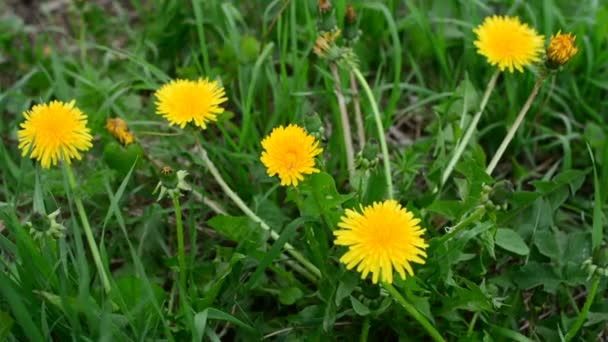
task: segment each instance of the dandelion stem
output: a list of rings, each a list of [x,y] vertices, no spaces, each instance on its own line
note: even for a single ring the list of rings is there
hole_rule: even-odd
[[[542,75],[538,77],[538,78],[531,93],[528,98],[526,102],[519,113],[515,121],[509,130],[506,135],[494,156],[486,169],[486,174],[491,175],[505,151],[510,142],[513,138],[515,133],[522,122],[532,103],[539,91],[542,84],[546,78],[546,75]]]
[[[205,149],[199,145],[203,162],[225,194],[236,204],[239,209],[253,221],[260,225],[262,229],[269,231],[271,238],[276,241],[279,237],[278,233],[269,227],[269,225],[253,212],[244,202],[226,183],[212,161],[209,158]],[[299,262],[313,275],[313,279],[317,280],[321,277],[321,273],[317,267],[309,261],[301,254],[289,243],[285,243],[284,247],[287,253],[288,253]],[[308,275],[306,275],[310,279]]]
[[[370,325],[370,320],[369,316],[366,316],[364,319],[360,337],[360,342],[367,342],[369,333]]]
[[[175,191],[172,195],[172,199],[175,213],[176,221],[177,239],[178,251],[178,255],[179,277],[180,291],[186,291],[186,274],[187,270],[186,268],[185,253],[184,232],[182,218],[181,206],[178,198],[179,194]],[[185,292],[183,295],[185,296]]]
[[[75,178],[70,165],[65,162],[65,167],[69,185],[71,189],[76,207],[81,220],[85,235],[100,277],[103,286],[106,293],[111,292],[111,285],[100,256],[99,250],[91,229],[81,198],[77,191],[78,186],[77,186]]]
[[[393,188],[389,156],[382,120],[382,119],[372,92],[366,80],[358,68],[354,67],[352,69],[354,74],[361,84],[361,85],[369,100],[376,123],[378,132],[378,139],[380,143],[383,157],[384,171],[387,184],[387,197],[392,200],[393,196]]]
[[[574,324],[569,330],[565,337],[565,341],[568,342],[574,338],[585,321],[587,317],[590,307],[593,302],[601,279],[599,275],[595,275],[590,291],[588,295],[581,311],[578,317],[576,322]]]
[[[353,186],[355,166],[354,161],[354,150],[352,140],[351,129],[344,97],[342,93],[342,87],[339,73],[337,65],[334,62],[329,64],[334,80],[334,92],[338,101],[344,142],[346,151],[347,166],[350,181]]]
[[[467,130],[461,140],[457,143],[455,151],[447,166],[442,176],[441,183],[443,186],[451,174],[454,168],[468,144],[486,106],[490,96],[494,89],[501,70],[497,69],[491,78],[481,101],[479,109],[474,116]]]
[[[359,142],[359,146],[362,150],[365,145],[366,141],[365,132],[365,128],[360,105],[360,98],[357,81],[355,76],[351,69],[349,74],[350,78],[351,88],[353,99],[355,114],[355,120],[357,128],[357,135]]]
[[[445,342],[445,340],[427,319],[423,315],[418,312],[418,310],[403,297],[393,285],[385,282],[383,282],[382,285],[393,297],[414,319],[419,322],[433,339],[433,340],[438,341]]]

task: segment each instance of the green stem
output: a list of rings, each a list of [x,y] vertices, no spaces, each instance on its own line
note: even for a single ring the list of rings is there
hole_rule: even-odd
[[[447,240],[469,225],[480,220],[484,216],[486,212],[485,206],[480,206],[469,216],[450,229],[450,231],[439,239],[440,244],[441,243]]]
[[[98,247],[93,235],[83,204],[77,191],[77,186],[75,178],[70,165],[66,163],[65,167],[69,185],[71,189],[76,207],[81,220],[82,224],[88,244],[104,288],[106,293],[111,292],[111,285],[103,264],[101,258]]]
[[[383,282],[382,285],[405,310],[417,321],[418,321],[433,339],[433,340],[438,341],[445,342],[445,340],[427,319],[419,313],[413,305],[406,301],[406,300],[397,290],[393,285]]]
[[[367,342],[369,333],[370,325],[370,320],[369,316],[366,316],[364,319],[360,337],[360,342]]]
[[[354,160],[354,150],[352,142],[351,128],[346,106],[346,103],[342,91],[342,86],[337,64],[332,62],[329,66],[334,79],[334,90],[338,103],[340,114],[340,118],[345,148],[349,180],[353,187],[355,167]]]
[[[473,133],[476,129],[477,125],[486,106],[490,96],[494,89],[500,73],[499,69],[497,69],[491,78],[488,84],[482,99],[479,110],[476,113],[462,139],[457,143],[457,147],[442,176],[441,182],[442,186],[446,182],[469,142]]]
[[[513,138],[515,133],[522,122],[532,103],[539,91],[542,84],[546,78],[546,75],[542,75],[538,77],[538,78],[531,93],[528,98],[526,102],[519,113],[515,121],[509,130],[506,135],[494,156],[486,169],[486,174],[491,175],[505,151],[509,144]]]
[[[213,162],[209,159],[206,151],[203,147],[199,145],[203,162],[225,194],[237,205],[241,211],[253,221],[260,225],[262,229],[269,231],[271,238],[276,241],[279,237],[279,234],[275,231],[264,221],[251,210],[244,202],[227,184],[215,166]],[[321,271],[301,254],[289,243],[285,243],[284,247],[287,253],[303,265],[308,271],[314,275],[315,279],[321,278]]]
[[[361,112],[359,91],[357,81],[351,69],[349,74],[351,87],[352,97],[354,105],[355,116],[355,120],[357,128],[357,135],[359,142],[359,148],[362,150],[366,143],[365,130],[363,116]]]
[[[179,277],[180,289],[182,291],[186,291],[186,275],[187,271],[185,257],[185,252],[184,233],[181,208],[177,192],[172,193],[172,199],[175,213],[177,234],[178,254]]]
[[[470,337],[473,332],[474,327],[479,316],[479,312],[476,312],[473,316],[473,317],[470,322],[467,331],[467,338]]]
[[[387,184],[387,197],[392,200],[393,196],[393,187],[390,164],[388,149],[383,126],[382,119],[372,92],[366,80],[358,68],[354,67],[353,66],[352,71],[358,80],[367,96],[375,119],[378,133],[378,137],[380,144],[383,157],[384,171]]]
[[[590,307],[593,302],[601,279],[599,275],[595,275],[591,288],[583,307],[579,315],[577,320],[574,324],[569,330],[565,337],[565,341],[567,342],[573,339],[576,335],[578,331],[586,320]]]

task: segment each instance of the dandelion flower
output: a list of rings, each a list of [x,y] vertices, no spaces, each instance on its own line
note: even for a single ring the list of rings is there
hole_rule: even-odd
[[[312,174],[320,171],[315,166],[315,157],[321,153],[322,149],[319,145],[318,141],[301,127],[291,124],[286,127],[280,126],[275,128],[262,142],[262,146],[264,150],[261,156],[262,163],[266,166],[268,175],[272,177],[277,173],[281,181],[281,185],[287,186],[292,185],[297,186],[298,182],[303,180],[305,174]]]
[[[191,121],[197,126],[205,130],[208,122],[212,122],[217,120],[217,115],[221,114],[225,110],[219,105],[227,100],[224,88],[220,86],[217,81],[210,81],[206,79],[200,79],[196,81],[178,79],[170,82],[164,85],[155,93],[157,112],[169,121],[170,125],[177,125],[183,128]]]
[[[134,142],[134,137],[129,130],[127,123],[123,119],[119,118],[108,118],[106,122],[106,126],[107,131],[124,145],[128,145]]]
[[[574,45],[576,37],[572,33],[562,34],[560,30],[556,35],[552,36],[550,43],[546,51],[548,64],[552,67],[558,67],[566,63],[574,56],[578,53],[578,48]]]
[[[40,104],[35,106],[29,111],[24,112],[25,122],[21,123],[18,134],[19,148],[22,152],[22,156],[30,155],[31,159],[39,160],[43,168],[48,168],[52,165],[56,165],[59,160],[64,160],[69,164],[73,158],[81,160],[81,152],[89,150],[92,146],[92,137],[87,126],[87,116],[75,106],[75,100],[68,103],[53,101],[47,104]]]
[[[396,201],[392,200],[381,202],[376,202],[369,206],[362,208],[362,212],[347,209],[339,224],[340,229],[334,231],[336,245],[348,246],[349,250],[339,259],[350,270],[356,266],[363,280],[371,271],[373,284],[380,280],[390,284],[393,280],[393,269],[397,271],[403,280],[406,276],[406,271],[411,277],[414,273],[410,263],[424,264],[426,255],[424,250],[427,246],[422,235],[426,231],[419,226],[420,220],[416,218]]]
[[[492,16],[485,19],[483,23],[474,30],[477,36],[477,40],[474,43],[481,55],[485,56],[491,65],[496,65],[502,72],[506,69],[512,72],[516,69],[521,72],[524,67],[539,61],[543,51],[544,39],[543,35],[538,35],[534,29],[523,23],[516,17]]]

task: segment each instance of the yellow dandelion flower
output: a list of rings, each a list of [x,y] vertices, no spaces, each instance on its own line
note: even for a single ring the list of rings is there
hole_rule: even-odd
[[[419,226],[420,220],[394,200],[388,200],[383,202],[376,202],[361,209],[361,213],[353,210],[347,209],[339,224],[340,229],[334,231],[336,245],[348,246],[349,250],[339,259],[350,270],[356,266],[363,280],[371,271],[373,283],[377,283],[379,279],[384,282],[393,283],[393,269],[397,271],[403,280],[406,276],[405,270],[411,277],[414,273],[410,263],[424,264],[426,255],[424,249],[428,247],[423,238],[424,229]]]
[[[538,35],[534,29],[523,23],[516,17],[492,16],[486,18],[481,25],[474,29],[477,39],[474,43],[478,49],[478,53],[486,57],[488,61],[491,65],[496,65],[502,72],[506,69],[512,72],[516,69],[521,72],[524,67],[539,61],[543,52],[544,38],[542,35]]]
[[[550,43],[546,51],[548,65],[554,67],[558,67],[566,63],[574,56],[578,53],[578,49],[575,45],[575,41],[576,37],[572,33],[562,34],[560,30],[556,35],[552,36]]]
[[[22,152],[22,156],[30,155],[31,159],[39,160],[43,168],[48,168],[52,165],[56,165],[59,160],[64,160],[69,164],[73,158],[81,160],[81,152],[87,151],[92,147],[90,129],[86,127],[88,117],[75,106],[75,100],[68,103],[53,101],[47,104],[36,105],[29,111],[24,112],[25,122],[21,123],[18,134],[19,148]]]
[[[127,123],[123,119],[119,118],[108,118],[106,122],[106,126],[107,131],[124,145],[128,145],[134,142],[134,137],[129,130]]]
[[[309,134],[301,127],[291,124],[286,127],[280,126],[275,128],[262,142],[263,151],[261,157],[261,161],[266,166],[268,175],[272,177],[277,173],[281,181],[281,185],[287,186],[292,185],[297,186],[298,182],[303,180],[305,174],[312,174],[320,171],[315,166],[315,157],[323,151],[318,142],[313,136]]]
[[[196,81],[178,79],[170,82],[164,85],[155,93],[157,112],[169,121],[170,125],[177,125],[183,128],[191,121],[200,128],[205,129],[208,122],[216,121],[219,114],[223,113],[224,109],[219,105],[227,101],[224,88],[220,86],[217,81],[210,81],[202,78]]]

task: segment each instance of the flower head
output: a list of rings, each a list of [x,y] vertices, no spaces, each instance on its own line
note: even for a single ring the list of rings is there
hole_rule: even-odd
[[[574,56],[578,53],[578,49],[575,45],[575,41],[576,37],[572,33],[562,34],[560,30],[556,35],[552,36],[550,43],[546,50],[547,58],[547,62],[550,67],[558,67],[566,63]]]
[[[58,209],[51,214],[45,215],[36,211],[32,216],[31,221],[25,223],[30,228],[29,233],[36,239],[42,239],[47,236],[55,239],[63,237],[66,230],[66,227],[62,224],[57,222],[57,218],[60,213],[60,209]]]
[[[335,244],[349,247],[348,251],[339,260],[346,265],[347,269],[352,269],[357,265],[357,271],[362,273],[360,277],[365,278],[372,272],[372,282],[376,284],[380,280],[389,283],[393,282],[393,269],[397,271],[403,280],[405,277],[405,270],[410,276],[414,274],[410,262],[424,264],[426,255],[424,250],[427,246],[422,236],[425,230],[419,226],[420,220],[414,217],[412,213],[403,208],[397,201],[389,200],[382,202],[376,202],[369,206],[362,208],[362,212],[347,209],[339,224],[340,229],[334,231],[335,238]]]
[[[332,31],[326,31],[319,34],[313,46],[313,52],[318,56],[322,58],[327,58],[331,60],[336,59],[340,54],[341,49],[335,45],[336,41],[339,37],[341,33],[340,29],[336,29]]]
[[[192,190],[191,186],[187,183],[186,178],[189,174],[186,170],[178,170],[176,173],[170,166],[165,166],[161,168],[160,175],[160,180],[153,192],[154,195],[157,192],[159,192],[159,196],[156,200],[159,201],[167,194],[171,197],[178,196],[182,196],[183,192]]]
[[[170,125],[177,125],[183,128],[191,121],[200,128],[205,129],[208,122],[217,121],[217,115],[223,113],[224,109],[219,105],[227,100],[224,88],[220,86],[217,81],[209,81],[206,79],[200,79],[196,81],[178,79],[170,82],[164,85],[155,92],[157,112],[169,121]]]
[[[60,159],[70,163],[73,158],[81,160],[81,153],[88,150],[92,147],[90,130],[86,126],[88,117],[75,106],[75,100],[68,103],[53,101],[47,104],[36,105],[29,111],[24,112],[25,122],[21,123],[18,134],[19,148],[22,152],[22,156],[30,155],[31,159],[39,160],[43,168],[48,168],[52,165],[56,165]]]
[[[262,163],[266,166],[268,175],[272,177],[277,173],[281,181],[281,185],[292,185],[297,186],[298,182],[303,180],[305,174],[312,174],[320,171],[315,166],[315,157],[323,151],[318,141],[301,127],[291,124],[286,127],[280,126],[275,128],[262,142],[263,151],[261,157]]]
[[[534,29],[523,23],[516,17],[492,16],[486,18],[483,23],[474,30],[478,38],[474,43],[481,55],[485,56],[491,65],[496,65],[502,72],[506,69],[512,72],[516,69],[521,72],[524,66],[528,66],[535,62],[539,61],[543,51],[544,39],[543,35],[538,35]]]
[[[129,130],[127,123],[123,119],[119,118],[108,118],[106,122],[106,126],[105,126],[109,133],[122,143],[125,146],[130,144],[134,142],[134,137]]]

